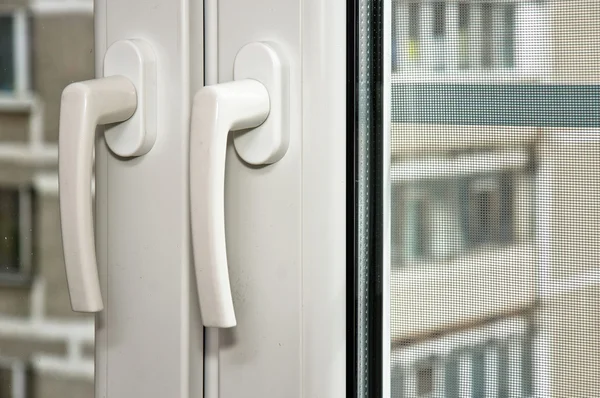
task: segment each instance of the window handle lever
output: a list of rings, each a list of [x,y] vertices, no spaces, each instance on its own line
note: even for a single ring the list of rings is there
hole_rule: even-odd
[[[236,58],[234,70],[234,81],[205,87],[198,91],[194,98],[192,112],[190,144],[190,187],[192,243],[201,315],[204,326],[225,328],[235,326],[236,322],[229,278],[226,245],[224,188],[225,184],[225,166],[228,132],[233,131],[251,129],[233,139],[239,156],[250,165],[266,165],[276,162],[282,158],[287,150],[289,139],[288,112],[288,79],[287,68],[275,47],[267,43],[251,43],[241,49]]]
[[[138,40],[125,40],[113,44],[106,53],[104,67],[107,77],[69,84],[62,93],[59,126],[59,190],[61,229],[65,264],[71,304],[74,311],[87,312],[96,312],[103,309],[96,260],[93,229],[91,185],[94,141],[96,125],[115,124],[105,131],[105,139],[109,148],[117,155],[123,157],[141,156],[149,151],[155,141],[155,65],[152,51],[146,43]]]

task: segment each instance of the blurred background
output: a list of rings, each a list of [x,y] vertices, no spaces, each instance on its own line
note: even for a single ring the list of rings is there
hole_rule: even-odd
[[[69,83],[94,77],[93,0],[0,0],[0,398],[93,397],[93,366],[94,332],[93,317],[71,312],[62,257],[58,198],[57,151],[59,107],[62,89]]]

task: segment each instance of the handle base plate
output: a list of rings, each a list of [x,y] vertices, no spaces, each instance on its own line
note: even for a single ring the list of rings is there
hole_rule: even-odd
[[[104,63],[104,76],[120,75],[129,79],[135,87],[138,103],[135,113],[127,120],[121,123],[105,127],[105,139],[108,146],[115,155],[122,157],[132,157],[144,155],[153,147],[156,139],[157,122],[156,63],[154,52],[149,44],[139,39],[132,39],[118,41],[111,45],[105,54]]]
[[[267,42],[255,42],[246,45],[237,54],[234,66],[234,80],[253,79],[258,81],[264,85],[269,93],[270,111],[268,116],[264,123],[257,127],[248,131],[239,131],[234,133],[234,145],[239,156],[246,162],[253,165],[266,165],[278,162],[288,150],[290,129],[289,124],[289,68],[281,49],[273,43]]]

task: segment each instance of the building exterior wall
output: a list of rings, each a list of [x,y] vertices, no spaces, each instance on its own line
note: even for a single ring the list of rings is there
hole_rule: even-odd
[[[31,395],[38,398],[76,397],[94,397],[94,389],[93,384],[78,378],[58,377],[54,375],[44,374],[37,374],[32,377],[31,386]]]
[[[29,118],[29,112],[9,112],[1,113],[0,111],[0,141],[17,142],[28,142]]]
[[[600,378],[598,378],[598,369],[600,362],[600,347],[597,343],[600,320],[598,313],[600,306],[600,284],[593,283],[555,295],[549,299],[542,314],[542,321],[547,328],[550,352],[550,369],[551,397],[588,397],[597,396],[600,386]]]
[[[57,141],[58,137],[58,120],[61,91],[70,83],[94,78],[93,16],[88,14],[69,13],[67,14],[42,14],[34,15],[32,19],[32,56],[33,84],[35,92],[45,104],[45,139],[52,142]]]
[[[600,8],[595,0],[548,1],[552,11],[552,29],[553,75],[556,80],[572,83],[579,82],[591,83],[600,81],[600,30],[597,22],[600,21]]]
[[[600,142],[597,130],[571,129],[565,130],[547,129],[545,133],[546,139],[540,147],[541,159],[547,163],[551,184],[549,279],[544,288],[547,295],[539,314],[541,329],[547,331],[547,345],[549,350],[550,393],[554,396],[596,396],[600,387],[598,373],[600,355],[598,341],[600,302],[600,235],[600,202],[597,195],[600,190]],[[572,84],[580,83],[597,84],[600,80],[600,4],[594,0],[551,1],[552,21],[553,75],[555,80]]]
[[[541,285],[542,303],[538,312],[540,329],[544,334],[544,343],[548,353],[549,390],[553,396],[596,396],[599,387],[597,375],[600,355],[598,348],[598,314],[600,310],[600,257],[600,202],[598,198],[600,178],[599,172],[600,144],[596,132],[576,130],[562,131],[546,131],[546,139],[540,147],[540,159],[545,163],[549,181],[549,242],[545,267],[547,280]]]
[[[10,9],[18,7],[26,7],[30,4],[30,0],[3,0],[0,4],[0,9]]]

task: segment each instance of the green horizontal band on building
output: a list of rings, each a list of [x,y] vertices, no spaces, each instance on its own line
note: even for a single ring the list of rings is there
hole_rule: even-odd
[[[557,85],[535,84],[457,84],[397,83],[392,86],[392,123],[420,123],[454,125],[484,125],[581,128],[600,127],[600,85]]]

